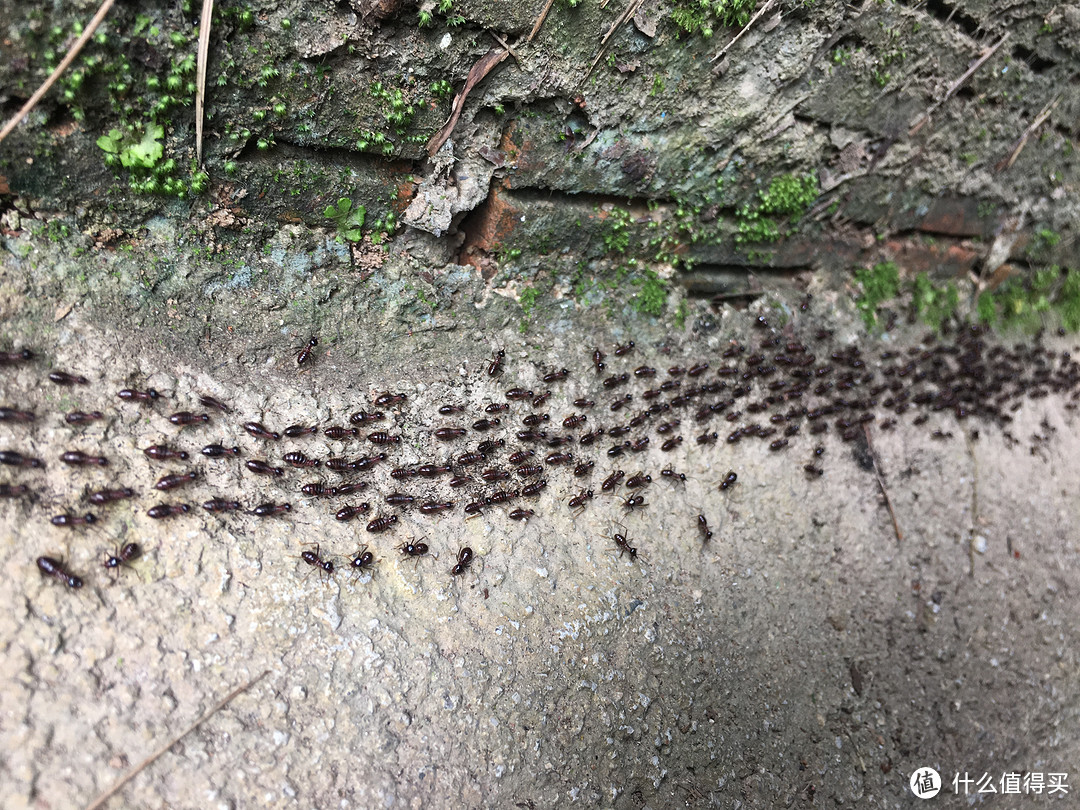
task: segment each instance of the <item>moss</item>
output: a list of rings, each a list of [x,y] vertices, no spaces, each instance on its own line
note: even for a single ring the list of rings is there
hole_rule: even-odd
[[[801,177],[793,175],[783,175],[773,178],[766,190],[759,192],[761,202],[760,211],[767,214],[789,215],[795,222],[805,214],[819,194],[818,180],[815,175],[809,174]]]
[[[653,270],[646,270],[643,276],[634,279],[630,282],[639,289],[630,303],[637,312],[654,317],[659,317],[663,312],[666,304],[668,293],[668,282],[661,278]]]
[[[1069,331],[1077,331],[1080,327],[1080,271],[1071,269],[1063,273],[1056,265],[1036,271],[1030,276],[1011,278],[992,293],[984,292],[979,298],[977,305],[977,315],[982,322],[1008,329],[1033,332],[1046,325],[1047,316],[1057,312],[1062,326]]]
[[[684,297],[679,303],[673,320],[676,327],[681,330],[684,329],[689,313],[689,305]]]
[[[748,23],[756,5],[756,0],[678,0],[670,14],[670,19],[686,35],[700,34],[706,38],[711,37],[717,25],[732,28],[741,28]]]
[[[877,311],[881,304],[897,295],[900,290],[899,268],[892,262],[882,262],[873,267],[856,270],[855,279],[861,288],[862,294],[856,301],[856,305],[868,329],[872,329],[877,323]]]
[[[947,320],[955,315],[959,304],[959,295],[956,285],[951,281],[943,287],[937,287],[932,283],[927,272],[918,275],[912,285],[912,306],[916,316],[936,331],[940,331],[942,326]]]
[[[632,220],[630,213],[626,209],[618,208],[613,208],[606,221],[606,228],[603,235],[603,239],[607,253],[621,254],[625,253],[629,246],[630,235],[629,230]]]

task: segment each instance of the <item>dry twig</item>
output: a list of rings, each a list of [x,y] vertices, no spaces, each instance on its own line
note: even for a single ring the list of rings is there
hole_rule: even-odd
[[[1061,100],[1060,92],[1052,101],[1048,103],[1025,130],[1014,146],[1009,156],[995,164],[995,172],[1000,172],[1011,167],[1014,163],[1030,138],[1034,133],[1048,118]]]
[[[602,57],[604,53],[606,45],[615,32],[627,21],[633,17],[644,1],[645,0],[630,0],[629,4],[622,14],[617,18],[601,41],[599,50],[596,56],[585,75],[582,78],[580,84],[583,84]]]
[[[234,689],[217,703],[197,720],[132,769],[114,785],[95,799],[86,810],[98,810],[113,796],[138,774],[166,753],[178,742],[200,726],[240,694],[246,691],[268,674],[271,670],[265,670],[254,678]]]
[[[715,56],[710,59],[710,63],[714,62],[723,57],[756,22],[765,12],[771,8],[776,0],[769,0],[728,43],[725,47],[720,50]]]
[[[74,60],[102,22],[113,4],[114,0],[103,0],[102,4],[83,32],[47,79],[0,131],[0,143],[9,134],[37,104]]]
[[[202,167],[202,147],[204,116],[205,90],[209,43],[214,0],[203,0],[200,22],[197,57],[196,96],[195,104],[196,130],[196,146],[197,166]]]
[[[958,91],[969,78],[987,61],[993,56],[1005,41],[1009,38],[1010,34],[1006,32],[1001,39],[973,63],[949,88],[944,97],[929,107],[910,128],[908,135],[913,137],[930,119],[931,115],[935,112]]]
[[[903,538],[890,498],[881,475],[877,461],[876,453],[871,442],[871,436],[868,425],[864,423],[863,428],[877,480],[882,493],[889,513],[892,520],[898,543],[902,542]]]

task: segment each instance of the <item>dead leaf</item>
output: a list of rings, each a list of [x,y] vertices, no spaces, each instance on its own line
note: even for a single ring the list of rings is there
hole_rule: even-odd
[[[57,307],[54,317],[54,322],[59,322],[71,312],[73,308],[73,304],[68,304]]]

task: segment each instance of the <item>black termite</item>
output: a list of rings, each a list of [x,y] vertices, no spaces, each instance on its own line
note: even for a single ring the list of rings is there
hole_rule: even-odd
[[[478,444],[477,451],[485,455],[491,455],[497,451],[500,448],[505,446],[505,439],[499,439],[493,440],[486,440]]]
[[[294,424],[287,427],[283,430],[283,434],[287,437],[292,438],[297,438],[310,435],[314,435],[318,433],[318,425],[307,426],[298,424]]]
[[[360,425],[384,419],[384,413],[381,411],[369,412],[365,410],[355,412],[349,417],[349,421],[353,424]]]
[[[123,545],[112,553],[106,552],[106,556],[103,566],[109,569],[117,569],[130,566],[131,562],[139,557],[141,553],[140,547],[137,543],[131,542]]]
[[[301,367],[308,362],[312,355],[313,351],[318,344],[318,337],[311,337],[308,342],[298,353],[296,359],[298,367]]]
[[[493,493],[483,499],[485,505],[489,506],[505,504],[517,498],[521,494],[521,490],[516,489],[507,491],[500,490]]]
[[[626,486],[632,489],[641,488],[648,485],[652,481],[651,476],[643,472],[639,472],[626,480]]]
[[[677,472],[672,467],[667,467],[661,470],[661,475],[673,482],[677,480],[684,482],[686,481],[686,474]]]
[[[561,436],[554,436],[547,439],[546,443],[549,448],[558,448],[573,443],[574,440],[572,436],[566,435]]]
[[[605,434],[604,428],[600,428],[585,434],[580,437],[579,443],[587,446],[592,444],[599,438]]]
[[[90,455],[81,451],[67,451],[61,454],[60,459],[63,463],[73,466],[85,466],[89,465],[108,466],[108,459],[104,457]]]
[[[687,375],[693,377],[698,376],[703,373],[709,368],[709,364],[706,362],[701,362],[696,364],[687,370]]]
[[[650,415],[658,415],[669,410],[671,406],[667,403],[655,403],[647,409]]]
[[[617,533],[613,534],[613,539],[620,551],[620,557],[625,553],[629,553],[632,558],[636,559],[637,555],[637,549],[629,545],[629,540],[624,535]]]
[[[415,500],[414,496],[402,493],[398,493],[394,492],[387,495],[385,499],[386,503],[393,506],[407,506],[413,503]]]
[[[575,477],[583,477],[589,474],[595,466],[595,462],[591,460],[580,463],[575,467],[574,472]]]
[[[452,510],[455,504],[454,501],[443,502],[433,501],[429,501],[420,505],[419,510],[422,514],[429,515]]]
[[[520,441],[527,442],[538,442],[544,440],[547,434],[543,431],[522,430],[515,433],[516,438]]]
[[[408,396],[404,393],[399,393],[393,394],[389,392],[385,392],[376,396],[374,400],[375,407],[386,407],[392,405],[399,404],[407,400]]]
[[[632,451],[637,452],[642,452],[649,446],[650,442],[649,437],[642,437],[632,442],[629,446]]]
[[[197,471],[190,471],[192,472],[181,474],[167,475],[162,477],[154,484],[154,488],[163,491],[167,491],[181,487],[197,479],[199,475]]]
[[[733,487],[737,480],[737,474],[733,471],[729,471],[722,482],[720,484],[719,488],[722,490],[726,490]]]
[[[632,401],[632,394],[628,393],[623,398],[613,401],[610,405],[610,411],[617,411]]]
[[[97,522],[97,517],[92,513],[87,513],[83,516],[68,514],[64,514],[53,516],[51,520],[52,525],[60,527],[74,527],[87,525],[91,525]]]
[[[438,408],[438,412],[442,415],[451,415],[455,413],[463,412],[466,408],[464,406],[452,404],[444,404]]]
[[[333,487],[327,487],[320,482],[311,482],[302,486],[301,491],[306,495],[310,497],[330,497],[337,494],[337,488]]]
[[[472,426],[475,431],[485,431],[500,424],[500,420],[497,418],[492,419],[482,418],[474,422]]]
[[[143,449],[144,454],[148,457],[155,460],[188,460],[188,453],[185,451],[178,451],[168,447],[167,445],[153,445]]]
[[[605,388],[612,388],[625,383],[629,378],[628,374],[623,373],[619,375],[614,375],[607,378],[602,383]]]
[[[625,477],[625,473],[621,470],[616,470],[607,477],[602,483],[601,487],[602,491],[607,492],[611,491],[618,486],[621,481]]]
[[[450,488],[460,488],[468,485],[472,483],[472,479],[467,476],[459,475],[451,478],[447,483]]]
[[[598,348],[594,348],[592,355],[592,359],[597,373],[602,372],[605,367],[603,360],[606,355]]]
[[[646,505],[645,499],[643,495],[633,495],[623,501],[624,510],[631,511],[640,508]]]
[[[614,426],[608,430],[608,435],[614,438],[618,438],[630,432],[632,429],[631,425]]]
[[[506,399],[513,401],[518,401],[531,399],[533,396],[533,391],[520,388],[512,388],[506,391]]]
[[[672,366],[667,371],[668,375],[672,377],[680,376],[685,373],[685,369],[680,366]]]
[[[365,502],[355,505],[344,506],[335,513],[335,519],[342,522],[347,522],[359,515],[367,513],[370,509],[370,504]]]
[[[357,470],[356,462],[346,458],[341,458],[333,457],[325,460],[324,464],[326,469],[336,472],[348,472]]]
[[[275,467],[263,460],[251,459],[245,462],[245,466],[251,471],[258,474],[278,476],[279,477],[284,475],[284,469],[281,467]]]
[[[631,447],[631,443],[628,441],[620,445],[615,445],[607,450],[607,456],[610,458],[614,458],[622,455],[625,451],[627,449]]]
[[[664,434],[671,432],[681,424],[681,420],[676,419],[671,421],[660,424],[657,428],[657,433]]]
[[[435,478],[445,474],[451,474],[453,470],[451,465],[439,465],[425,464],[417,468],[417,472],[420,476],[428,478]]]
[[[456,461],[459,466],[468,466],[486,461],[486,456],[479,452],[469,452],[458,455]]]
[[[582,490],[576,495],[569,499],[568,504],[571,509],[584,509],[584,508],[589,500],[593,499],[594,495],[593,490]]]
[[[86,500],[95,505],[102,505],[122,500],[136,497],[136,493],[134,489],[130,488],[121,488],[117,489],[105,489],[92,492],[86,495]]]
[[[450,573],[455,576],[465,573],[474,557],[474,551],[469,547],[464,547],[458,552],[457,562],[452,568]]]
[[[213,408],[221,411],[226,414],[231,413],[231,409],[226,404],[211,396],[207,395],[199,395],[199,401],[203,406]]]
[[[98,411],[87,412],[79,411],[73,411],[65,414],[65,420],[68,424],[75,425],[89,424],[89,423],[100,420],[104,418],[102,412]]]
[[[544,404],[550,397],[552,392],[549,390],[545,391],[545,392],[534,397],[532,401],[532,407],[537,408]]]
[[[374,519],[367,524],[367,531],[372,532],[381,532],[390,528],[399,521],[397,515],[391,515],[387,517],[379,517]]]
[[[535,511],[530,509],[518,508],[509,512],[508,516],[515,521],[524,521],[536,515]]]
[[[496,413],[505,411],[509,409],[509,403],[490,403],[485,408],[485,412],[490,413]]]
[[[624,356],[632,351],[634,347],[634,341],[631,340],[627,343],[619,346],[614,350],[613,354],[617,356]]]
[[[335,488],[336,490],[335,494],[340,495],[347,495],[361,492],[367,489],[369,485],[367,482],[353,482],[349,483],[343,484]]]
[[[369,433],[367,438],[371,442],[377,444],[387,444],[400,443],[401,437],[397,435],[391,435],[385,431],[374,431],[376,432]]]
[[[161,393],[152,388],[145,391],[141,391],[136,389],[123,389],[117,393],[118,398],[128,401],[134,401],[144,403],[149,403],[161,398]]]
[[[208,512],[219,513],[239,510],[241,507],[240,501],[231,501],[223,499],[212,499],[202,503],[202,508]]]
[[[278,504],[271,502],[258,505],[248,513],[250,514],[262,517],[280,515],[291,511],[291,503],[286,503]]]
[[[806,473],[814,477],[819,477],[823,474],[824,470],[822,468],[811,463],[807,463],[803,468]]]
[[[784,438],[780,438],[775,440],[770,443],[769,447],[770,451],[778,451],[783,449],[789,445],[788,439]]]
[[[155,519],[161,519],[183,514],[189,511],[190,507],[186,504],[160,504],[150,508],[147,512],[148,516]]]
[[[84,585],[82,579],[66,570],[64,562],[48,556],[42,556],[36,559],[36,563],[39,569],[43,574],[57,579],[68,587],[75,589],[80,588]]]
[[[438,428],[432,435],[442,442],[453,442],[455,438],[459,438],[469,432],[463,428]]]
[[[801,427],[797,424],[790,424],[785,427],[784,435],[789,437],[796,435],[799,431]]]
[[[499,375],[502,371],[505,358],[505,349],[499,349],[494,355],[487,368],[487,375],[493,377]]]
[[[390,472],[390,476],[396,480],[405,480],[420,475],[419,470],[412,468],[396,468]]]
[[[713,537],[713,531],[709,528],[706,517],[702,514],[697,516],[697,524],[702,536],[704,542],[706,542]]]
[[[564,428],[571,429],[579,426],[583,424],[587,421],[587,415],[581,414],[576,414],[565,417],[562,423]]]
[[[530,427],[534,427],[539,425],[546,421],[550,421],[550,415],[546,413],[542,414],[531,414],[524,417],[522,421],[525,426]]]
[[[298,468],[314,468],[320,465],[319,459],[310,459],[302,452],[297,451],[284,454],[283,461],[292,466]]]
[[[645,365],[635,368],[633,373],[636,377],[645,378],[650,378],[656,376],[656,369]]]
[[[539,494],[547,485],[546,479],[541,479],[541,480],[534,482],[522,487],[521,492],[522,496],[534,496]]]
[[[520,450],[510,455],[509,460],[510,463],[516,465],[522,463],[528,459],[535,456],[536,452],[533,450]]]
[[[82,385],[88,384],[88,379],[84,376],[72,374],[60,371],[55,371],[48,374],[49,380],[56,384],[65,386]]]
[[[375,558],[373,553],[367,550],[369,546],[364,545],[353,556],[350,560],[350,568],[357,574],[361,573],[364,569],[371,568],[375,562]]]
[[[658,389],[649,389],[642,393],[643,400],[644,399],[647,401],[651,400],[659,396],[662,392]]]
[[[595,405],[595,401],[585,398],[579,398],[574,400],[573,404],[579,408],[590,408]]]
[[[569,374],[569,369],[563,368],[560,370],[554,370],[544,375],[542,379],[544,383],[550,383],[566,379]]]
[[[21,350],[0,352],[0,365],[12,365],[31,360],[35,357],[29,349],[23,349]]]
[[[381,462],[387,460],[387,454],[384,452],[371,456],[364,456],[353,462],[352,468],[358,471],[364,471],[372,468]]]
[[[515,470],[516,474],[520,477],[531,477],[542,474],[544,469],[542,465],[535,465],[523,464],[516,467]]]
[[[463,508],[466,515],[475,516],[481,514],[485,504],[483,501],[476,501],[468,504]]]
[[[645,410],[631,418],[628,423],[629,428],[635,428],[641,426],[652,414],[647,410]]]
[[[328,426],[323,432],[325,436],[333,440],[340,440],[357,436],[360,431],[356,428],[347,428],[340,426]]]
[[[324,560],[321,556],[321,550],[318,544],[315,551],[306,550],[301,553],[300,558],[307,564],[320,569],[328,575],[332,575],[334,570],[334,563],[330,560]]]
[[[428,554],[429,549],[428,545],[423,542],[418,542],[411,540],[401,544],[398,548],[405,556],[418,557]]]
[[[178,412],[168,416],[168,420],[174,425],[183,427],[201,423],[210,422],[210,417],[207,413],[198,414],[191,412]]]
[[[36,416],[33,412],[20,410],[8,407],[0,407],[0,421],[6,421],[28,423],[35,421]]]
[[[278,440],[281,438],[279,433],[271,431],[261,424],[256,422],[244,422],[243,429],[252,436],[258,438],[274,440]]]

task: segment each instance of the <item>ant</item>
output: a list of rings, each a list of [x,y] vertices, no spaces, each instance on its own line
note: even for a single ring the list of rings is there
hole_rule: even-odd
[[[106,553],[106,558],[104,563],[104,567],[112,569],[118,569],[122,566],[130,567],[131,561],[137,558],[141,555],[141,549],[137,543],[132,542],[123,545],[112,554]]]
[[[457,562],[451,570],[451,576],[457,576],[465,573],[474,557],[474,553],[472,549],[466,546],[459,551],[457,558]]]
[[[322,569],[328,576],[333,574],[334,570],[334,564],[331,560],[321,558],[321,550],[319,545],[316,545],[315,551],[306,550],[301,553],[300,558],[306,563],[314,567]]]
[[[419,557],[426,555],[429,551],[429,546],[424,542],[418,542],[411,539],[397,547],[403,555],[411,557],[418,563]]]
[[[713,537],[713,531],[709,528],[706,517],[702,514],[697,516],[698,527],[702,534],[703,542],[706,542]]]
[[[365,545],[350,559],[350,567],[355,574],[359,575],[366,569],[370,569],[373,577],[374,571],[375,558],[373,553],[367,550],[369,546]]]

